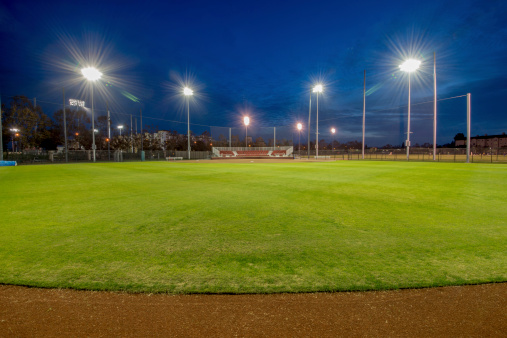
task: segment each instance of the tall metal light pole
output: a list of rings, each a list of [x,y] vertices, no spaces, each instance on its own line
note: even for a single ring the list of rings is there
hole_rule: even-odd
[[[2,119],[1,102],[1,94],[0,97],[0,161],[2,161],[4,160],[3,153],[3,132]]]
[[[363,112],[362,131],[362,159],[364,159],[365,145],[365,90],[366,74],[366,70],[364,70],[364,74],[363,93]]]
[[[318,134],[319,136],[318,127],[318,121],[319,123],[318,116],[318,104],[319,92],[320,94],[323,90],[323,88],[321,84],[317,84],[313,89],[313,92],[317,93],[316,108],[316,158],[318,158],[318,153],[319,139]]]
[[[312,95],[310,91],[309,107],[309,111],[308,126],[308,141],[307,139],[308,146],[307,150],[308,160],[310,159],[310,134],[311,116],[311,99]]]
[[[466,143],[467,145],[466,149],[467,153],[466,159],[466,163],[470,163],[470,157],[471,129],[471,93],[467,93],[467,139]]]
[[[20,130],[16,128],[11,128],[10,131],[12,132],[12,136],[11,140],[12,144],[12,152],[14,152],[14,140],[15,136],[16,136],[20,135],[18,133]],[[18,147],[19,149],[19,146]]]
[[[245,143],[246,147],[248,147],[248,143],[247,130],[250,120],[248,116],[245,116],[244,118],[245,130],[246,134],[245,139]]]
[[[300,158],[300,149],[301,145],[300,140],[301,135],[302,125],[303,124],[299,123],[298,122],[297,127],[299,134],[298,148],[299,156]]]
[[[64,88],[62,88],[63,98],[63,117],[64,131],[65,149],[65,156],[66,164],[68,161],[68,145],[67,138],[66,119],[65,100],[65,93]]]
[[[332,135],[331,146],[331,154],[332,156],[333,147],[334,137],[334,133],[335,135],[336,130],[335,128],[331,128],[331,130],[333,137]]]
[[[433,159],[435,162],[436,158],[436,148],[437,128],[437,90],[436,69],[436,54],[434,51],[434,70],[433,74],[434,80],[434,111],[433,132]]]
[[[190,149],[191,151],[190,144],[190,125],[189,104],[190,96],[193,95],[193,91],[190,88],[186,87],[185,87],[183,91],[183,92],[187,99],[187,136],[188,142],[187,144],[188,158],[190,161]]]
[[[419,67],[421,63],[421,61],[413,59],[409,59],[399,66],[401,70],[407,72],[408,74],[408,83],[409,87],[408,96],[408,111],[407,132],[407,136],[406,145],[405,143],[407,150],[407,161],[409,160],[410,138],[410,114],[411,106],[410,102],[411,98],[411,90],[410,92],[411,84],[411,80],[410,76],[412,72],[416,71]]]
[[[95,68],[93,67],[89,67],[87,68],[83,68],[81,71],[85,78],[90,81],[92,82],[91,89],[91,96],[92,118],[92,142],[93,158],[93,162],[96,162],[96,150],[94,126],[94,111],[93,90],[93,82],[100,79],[102,75],[102,73]]]
[[[107,114],[108,130],[108,159],[110,162],[110,147],[111,139],[110,122],[110,114],[108,106],[108,102],[106,101]]]

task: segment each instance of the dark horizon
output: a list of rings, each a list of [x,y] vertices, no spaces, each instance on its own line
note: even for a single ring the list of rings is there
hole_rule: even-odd
[[[81,67],[94,64],[105,75],[95,89],[95,113],[104,114],[108,101],[114,125],[130,123],[130,115],[137,115],[143,109],[143,123],[186,134],[186,105],[181,92],[184,85],[191,86],[195,93],[190,103],[191,129],[200,135],[205,129],[216,135],[217,127],[242,129],[242,116],[250,115],[252,128],[285,127],[287,135],[297,134],[296,123],[303,123],[302,143],[307,141],[308,108],[311,88],[318,83],[323,83],[324,91],[319,97],[319,137],[328,140],[331,136],[330,127],[338,129],[334,139],[342,143],[362,140],[363,71],[366,70],[366,142],[367,146],[401,145],[406,137],[408,86],[407,76],[397,66],[408,57],[422,60],[421,68],[412,77],[412,143],[433,143],[433,53],[436,52],[438,100],[438,144],[450,143],[457,133],[466,133],[466,98],[445,99],[472,93],[472,136],[507,132],[506,114],[502,99],[506,94],[507,70],[502,66],[507,49],[507,30],[503,19],[507,13],[507,5],[501,1],[429,1],[422,5],[399,1],[350,3],[324,2],[312,8],[303,2],[229,2],[144,3],[140,5],[91,2],[84,8],[65,2],[54,1],[43,5],[35,1],[19,1],[0,5],[1,38],[5,48],[0,66],[2,103],[8,106],[9,96],[22,95],[36,99],[49,116],[61,108],[63,86],[67,97],[89,101],[90,89],[80,74]],[[316,112],[315,95],[312,99],[311,139],[315,140]]]

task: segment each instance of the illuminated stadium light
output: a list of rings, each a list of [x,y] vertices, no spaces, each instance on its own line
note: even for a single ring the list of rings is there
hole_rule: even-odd
[[[333,134],[336,132],[335,128],[332,128],[331,131]]]
[[[421,63],[421,61],[413,59],[407,59],[403,64],[399,66],[401,70],[408,73],[408,109],[407,132],[407,138],[405,144],[406,147],[407,161],[409,160],[410,146],[410,119],[411,107],[410,103],[411,99],[411,79],[410,74],[418,69]]]
[[[246,116],[244,117],[245,131],[246,132],[245,141],[246,147],[248,147],[248,144],[247,129],[250,122],[250,120],[248,116]]]
[[[403,64],[399,66],[400,68],[400,70],[410,73],[416,71],[419,67],[421,63],[421,61],[413,59],[407,59]]]
[[[95,81],[100,79],[103,74],[95,68],[93,67],[86,67],[88,68],[83,68],[81,71],[83,75],[87,80],[91,81]]]
[[[193,90],[187,87],[184,87],[183,92],[183,93],[187,98],[187,147],[188,159],[190,160],[191,155],[190,136],[190,121],[189,106],[190,96],[193,95]]]
[[[88,80],[92,82],[94,82],[100,79],[103,74],[95,68],[93,67],[89,67],[81,69],[81,71],[84,77]],[[95,133],[92,133],[92,144],[93,158],[93,162],[96,162],[96,150],[95,137]],[[94,130],[94,115],[93,94],[93,86],[92,84],[91,93],[91,98],[92,120],[92,130]]]
[[[298,146],[299,157],[301,156],[300,152],[301,148],[300,137],[301,135],[302,125],[301,123],[297,123],[297,128],[299,133],[299,137]]]
[[[318,115],[318,101],[319,93],[322,93],[323,91],[323,87],[320,83],[313,88],[313,92],[316,93],[317,93],[316,108],[316,141],[315,145],[316,149],[316,157],[318,157],[318,149],[319,139],[318,134],[319,136],[318,129],[318,124],[319,120]]]
[[[313,89],[313,92],[322,93],[323,89],[323,86],[320,84],[316,85]]]

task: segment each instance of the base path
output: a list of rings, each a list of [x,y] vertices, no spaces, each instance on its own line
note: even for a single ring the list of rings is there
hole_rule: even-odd
[[[13,337],[70,336],[74,337],[95,336],[308,336],[316,337],[347,336],[388,336],[447,337],[456,336],[479,337],[505,337],[507,330],[507,283],[394,291],[258,295],[191,295],[137,294],[33,288],[0,285],[0,337]]]

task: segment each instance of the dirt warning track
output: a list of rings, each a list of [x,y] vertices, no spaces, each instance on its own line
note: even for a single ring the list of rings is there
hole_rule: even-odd
[[[249,336],[303,336],[320,337],[343,336],[388,336],[447,337],[456,336],[479,337],[504,337],[507,330],[507,283],[394,291],[257,295],[189,295],[139,294],[30,288],[0,285],[0,337],[90,336]]]

